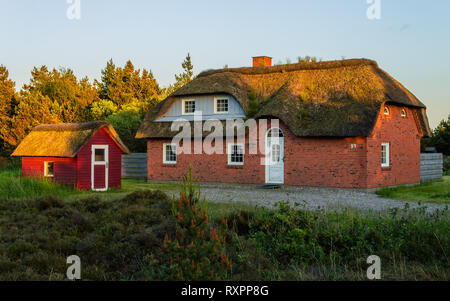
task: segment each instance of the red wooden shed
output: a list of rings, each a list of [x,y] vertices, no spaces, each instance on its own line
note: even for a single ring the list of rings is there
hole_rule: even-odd
[[[50,124],[37,126],[28,134],[12,154],[11,156],[22,157],[22,175],[32,177],[43,177],[50,178],[57,182],[65,184],[71,184],[82,190],[89,190],[104,191],[112,187],[121,188],[121,164],[122,154],[130,152],[111,125],[102,121],[84,123],[58,124]]]

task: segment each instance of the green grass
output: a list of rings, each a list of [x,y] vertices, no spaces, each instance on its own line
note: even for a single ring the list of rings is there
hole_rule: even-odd
[[[122,189],[111,189],[106,192],[81,191],[76,189],[69,185],[61,185],[44,178],[39,179],[22,177],[20,168],[15,164],[4,169],[0,170],[0,197],[3,199],[25,200],[45,196],[57,196],[67,201],[74,201],[85,198],[96,196],[103,200],[116,200],[121,198],[131,192],[143,190],[154,190],[175,191],[179,188],[180,184],[172,183],[149,183],[144,179],[126,179],[122,180]]]
[[[450,176],[445,176],[442,180],[438,180],[425,182],[418,185],[410,186],[405,186],[390,188],[384,188],[377,191],[377,195],[378,194],[384,197],[396,199],[406,201],[413,201],[425,203],[429,203],[450,204]]]

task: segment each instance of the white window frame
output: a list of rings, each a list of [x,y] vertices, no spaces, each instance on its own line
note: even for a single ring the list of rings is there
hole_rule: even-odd
[[[55,169],[54,170],[55,166],[54,161],[44,161],[44,177],[54,177]],[[49,175],[48,173],[47,166],[48,168],[48,163],[53,163],[53,175]]]
[[[196,110],[197,110],[196,104],[196,100],[194,99],[182,99],[182,115],[194,115]],[[194,112],[185,112],[185,103],[187,102],[190,101],[194,102],[194,106],[195,106]]]
[[[381,144],[382,148],[381,149],[382,154],[381,155],[382,160],[381,161],[381,167],[390,167],[390,143],[389,143],[386,142]],[[386,162],[383,162],[383,147],[385,147],[385,152],[386,152],[385,156]]]
[[[230,98],[226,96],[221,96],[223,97],[217,96],[215,97],[214,98],[214,114],[227,114],[229,113],[230,105]],[[217,108],[218,108],[217,101],[220,100],[227,100],[227,111],[218,111]]]
[[[240,166],[244,165],[245,157],[245,148],[244,143],[228,143],[227,147],[228,165]],[[236,145],[242,147],[242,162],[232,162],[231,159],[232,152],[231,151],[233,146],[235,146]]]
[[[385,106],[384,109],[384,115],[387,116],[390,114],[390,110],[389,107]]]
[[[163,146],[163,163],[166,164],[176,164],[177,162],[177,156],[178,158],[177,149],[177,145],[173,143],[164,143]],[[168,161],[166,157],[166,147],[169,146],[175,147],[175,161]]]
[[[401,117],[405,117],[403,118],[407,117],[407,114],[406,109],[402,109],[401,112]]]

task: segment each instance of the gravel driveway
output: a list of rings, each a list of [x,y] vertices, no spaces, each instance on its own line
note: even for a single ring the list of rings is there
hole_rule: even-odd
[[[347,207],[366,210],[386,210],[394,208],[403,209],[407,202],[400,201],[381,197],[374,193],[351,189],[323,188],[301,187],[285,187],[278,189],[262,189],[254,185],[224,184],[202,184],[202,195],[207,197],[207,199],[213,202],[245,203],[253,206],[256,205],[272,208],[278,201],[289,201],[293,207],[297,202],[303,207],[309,210],[313,210],[321,208],[326,209],[333,209]],[[426,206],[428,212],[432,212],[438,209],[444,209],[447,205],[430,203],[421,204],[421,207]],[[419,207],[418,203],[409,201],[410,208],[415,208]]]

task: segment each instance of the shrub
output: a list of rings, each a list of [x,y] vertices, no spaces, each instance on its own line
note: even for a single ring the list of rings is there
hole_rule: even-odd
[[[132,152],[146,152],[146,139],[135,139],[135,135],[141,124],[143,119],[143,115],[141,112],[130,110],[114,114],[106,118],[106,121],[112,125],[117,132],[121,139],[130,150]]]
[[[170,279],[177,280],[220,280],[226,279],[228,270],[231,268],[231,262],[225,253],[226,239],[222,232],[209,224],[207,211],[204,206],[200,204],[200,189],[192,174],[192,169],[190,166],[189,173],[184,178],[182,189],[180,197],[173,205],[172,213],[176,216],[177,222],[176,238],[170,241],[167,235],[164,241],[164,249],[168,257],[170,265],[169,269]],[[222,225],[226,227],[227,222],[223,218]]]

